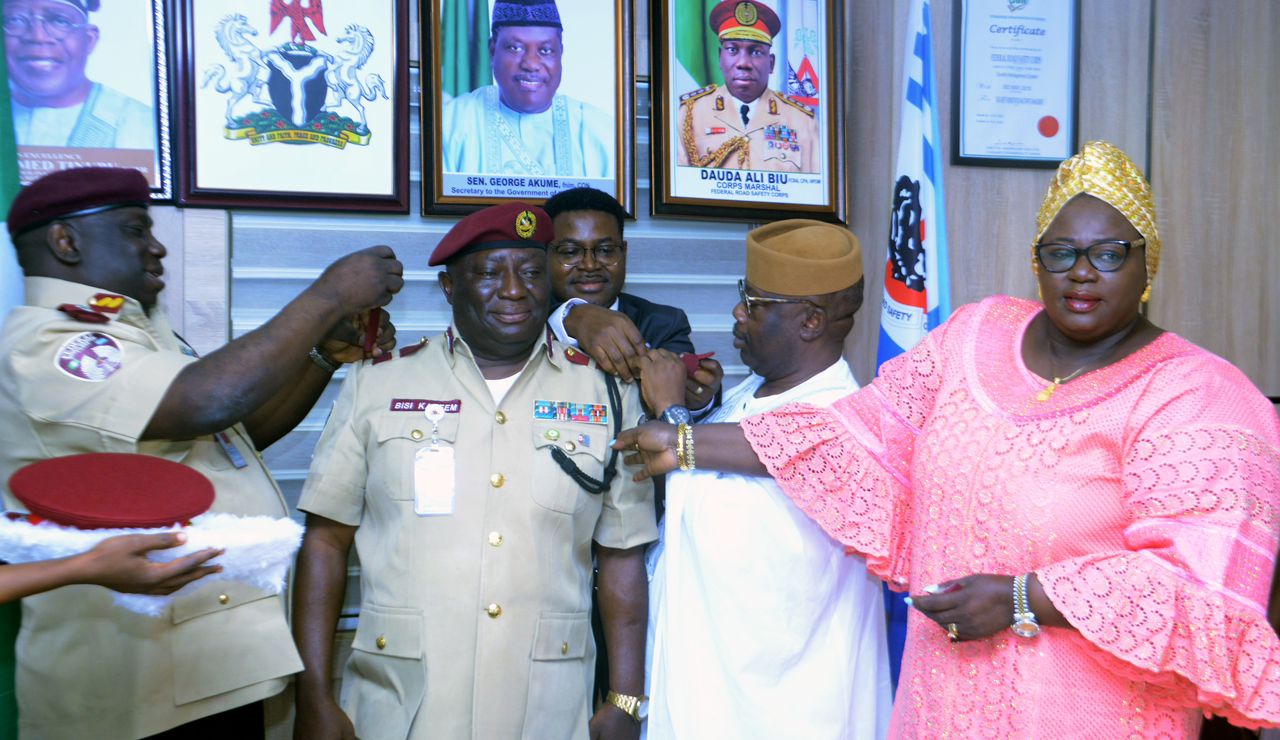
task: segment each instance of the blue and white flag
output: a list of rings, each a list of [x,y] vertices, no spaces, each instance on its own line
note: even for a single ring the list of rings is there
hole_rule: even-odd
[[[877,361],[878,366],[913,347],[931,330],[945,321],[951,312],[941,144],[936,106],[937,99],[930,3],[925,0],[911,0],[904,57],[900,132],[893,188],[891,221]],[[897,685],[905,637],[908,608],[899,596],[886,590],[886,609],[889,614],[889,649],[893,682]]]

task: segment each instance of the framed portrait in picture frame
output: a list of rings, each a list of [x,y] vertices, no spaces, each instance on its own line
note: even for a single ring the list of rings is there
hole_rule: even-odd
[[[836,0],[653,0],[651,30],[653,36],[651,74],[653,165],[653,212],[662,214],[762,221],[801,216],[837,222],[845,222],[845,148],[842,126],[844,95],[843,52],[840,33],[843,3]]]
[[[181,134],[182,165],[177,197],[182,204],[227,207],[296,208],[407,213],[409,200],[408,153],[408,0],[235,0],[180,0],[181,26],[176,67],[178,81],[177,124]]]
[[[149,180],[153,199],[172,198],[172,172],[169,119],[169,89],[165,0],[136,0],[104,3],[99,0],[6,0],[3,4],[5,46],[20,177],[24,185],[55,170],[87,166],[115,166],[139,169]]]
[[[634,84],[631,0],[421,0],[422,100],[422,186],[424,214],[459,214],[510,199],[540,202],[565,189],[586,185],[612,194],[630,214],[634,211]]]

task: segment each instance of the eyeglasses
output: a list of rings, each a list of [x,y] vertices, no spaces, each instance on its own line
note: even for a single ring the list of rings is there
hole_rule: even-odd
[[[3,21],[3,29],[5,34],[11,36],[25,36],[32,31],[37,21],[43,26],[45,34],[54,40],[61,41],[73,32],[85,28],[90,24],[77,22],[74,17],[55,13],[51,15],[5,15]]]
[[[592,256],[594,261],[602,265],[611,267],[617,265],[625,253],[625,245],[607,242],[591,247],[582,247],[572,244],[551,245],[552,256],[562,265],[572,267],[583,262],[589,252]]]
[[[807,304],[817,308],[822,308],[819,305],[807,299],[797,298],[773,298],[747,295],[745,279],[738,279],[738,288],[741,302],[744,306],[747,314],[750,317],[753,304]]]
[[[1036,244],[1036,254],[1040,263],[1048,272],[1055,273],[1067,272],[1076,265],[1081,255],[1086,256],[1090,264],[1099,272],[1112,272],[1121,268],[1132,248],[1145,246],[1145,239],[1140,238],[1131,242],[1120,240],[1109,240],[1097,242],[1082,248],[1055,242]]]

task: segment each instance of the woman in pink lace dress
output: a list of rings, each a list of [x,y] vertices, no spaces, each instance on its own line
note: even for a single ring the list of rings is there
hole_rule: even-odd
[[[1232,364],[1149,322],[1140,312],[1158,265],[1160,243],[1149,185],[1122,151],[1094,142],[1060,167],[1039,215],[1032,261],[1044,304],[1002,296],[964,307],[911,351],[886,364],[873,384],[827,408],[791,406],[732,425],[697,426],[676,457],[678,431],[657,422],[622,434],[616,446],[640,451],[649,475],[693,460],[698,468],[771,474],[799,507],[893,587],[912,592],[914,603],[890,736],[912,738],[1194,738],[1204,714],[1218,714],[1249,728],[1280,724],[1280,641],[1267,623],[1265,609],[1280,530],[1280,422],[1270,404]]]

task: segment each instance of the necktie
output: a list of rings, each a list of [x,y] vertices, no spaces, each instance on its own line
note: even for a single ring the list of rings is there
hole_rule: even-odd
[[[749,111],[749,105],[743,103],[740,108],[740,113],[744,126],[749,125],[749,119],[748,115]]]

